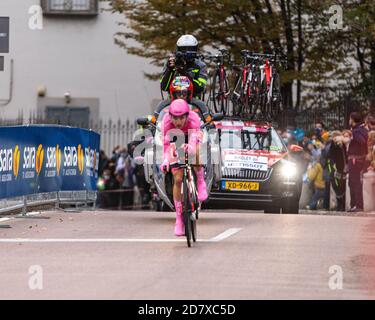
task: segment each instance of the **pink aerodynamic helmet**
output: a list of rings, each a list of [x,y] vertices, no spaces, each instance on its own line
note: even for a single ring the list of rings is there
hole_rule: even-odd
[[[169,114],[172,116],[179,117],[189,113],[190,112],[190,108],[188,104],[185,100],[181,99],[176,99],[171,102],[169,109]]]

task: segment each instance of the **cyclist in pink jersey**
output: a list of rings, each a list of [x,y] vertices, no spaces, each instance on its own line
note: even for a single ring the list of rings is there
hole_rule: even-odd
[[[160,169],[165,172],[172,168],[172,174],[174,179],[173,192],[173,196],[176,213],[175,236],[182,236],[185,234],[182,213],[182,203],[181,188],[183,176],[183,171],[178,166],[174,166],[173,162],[177,160],[177,154],[176,150],[172,148],[171,140],[171,136],[177,136],[179,133],[184,135],[185,141],[180,147],[192,157],[199,155],[200,133],[200,118],[195,112],[191,111],[187,102],[182,99],[173,100],[169,108],[169,113],[164,116],[161,129],[163,140],[163,162]],[[208,196],[204,176],[204,170],[198,160],[194,169],[197,179],[198,200],[202,201],[206,200]]]

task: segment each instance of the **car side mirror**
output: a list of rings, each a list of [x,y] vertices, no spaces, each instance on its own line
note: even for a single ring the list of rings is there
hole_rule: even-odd
[[[137,118],[137,124],[143,126],[145,126],[149,124],[149,121],[147,117],[141,117]]]
[[[302,147],[298,145],[292,144],[291,146],[290,144],[289,151],[290,151],[294,153],[298,153],[303,151],[303,148]]]

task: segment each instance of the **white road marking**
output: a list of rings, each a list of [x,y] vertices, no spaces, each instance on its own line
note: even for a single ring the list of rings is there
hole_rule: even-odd
[[[30,212],[26,214],[26,218],[28,216],[34,216],[39,215],[42,213],[40,212],[34,211],[36,212]],[[20,216],[22,217],[22,213]]]
[[[114,242],[172,242],[187,241],[184,239],[142,239],[112,238],[72,238],[50,238],[42,239],[20,238],[10,238],[8,239],[0,239],[0,243],[21,243],[19,242],[26,243],[93,243],[102,242],[107,243]]]
[[[0,243],[96,243],[100,242],[105,243],[112,243],[137,242],[141,243],[154,242],[185,242],[186,240],[184,236],[179,239],[149,239],[109,238],[48,238],[44,239],[40,238],[6,238],[0,239]],[[197,240],[197,242],[218,242],[223,240],[227,238],[240,231],[240,228],[231,228],[213,238],[209,239],[205,239]]]
[[[232,228],[228,229],[222,233],[213,238],[212,238],[208,241],[212,242],[216,242],[221,241],[233,235],[241,230],[241,228]]]
[[[21,214],[16,215],[12,217],[8,217],[0,218],[0,222],[3,222],[12,220],[16,220],[18,218],[26,218],[30,216],[42,215],[41,214],[41,212],[30,212],[28,213],[24,216]]]

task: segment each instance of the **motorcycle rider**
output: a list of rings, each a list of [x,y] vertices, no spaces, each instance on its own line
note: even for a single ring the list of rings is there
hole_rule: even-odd
[[[170,97],[172,101],[176,99],[183,99],[188,102],[188,104],[192,106],[192,110],[201,115],[203,122],[209,122],[211,119],[211,115],[209,110],[203,101],[193,98],[193,84],[190,79],[186,76],[177,76],[172,80],[170,84],[169,91]],[[153,116],[157,119],[160,114],[165,107],[169,105],[171,101],[163,101],[156,109]]]
[[[174,231],[176,236],[182,236],[185,234],[182,213],[183,209],[182,204],[181,188],[183,177],[183,170],[175,164],[177,156],[175,151],[180,147],[191,156],[195,156],[199,159],[200,129],[200,118],[195,112],[190,110],[188,103],[182,99],[174,99],[169,108],[169,112],[164,116],[161,128],[163,143],[163,162],[160,167],[162,171],[166,172],[172,169],[172,174],[174,179],[173,192],[174,203],[176,212],[176,222]],[[198,201],[205,201],[208,197],[204,175],[204,169],[200,164],[198,159],[194,168],[197,179]],[[172,147],[171,140],[172,136],[176,137],[176,129],[181,130],[185,136],[184,143],[180,146],[176,146],[174,151]]]
[[[173,78],[177,72],[181,75],[188,76],[193,83],[194,98],[201,99],[208,79],[206,64],[197,57],[198,45],[198,40],[192,35],[187,34],[180,37],[177,42],[176,51],[175,55],[170,56],[164,68],[162,76],[160,80],[161,86],[161,90],[168,91]]]

